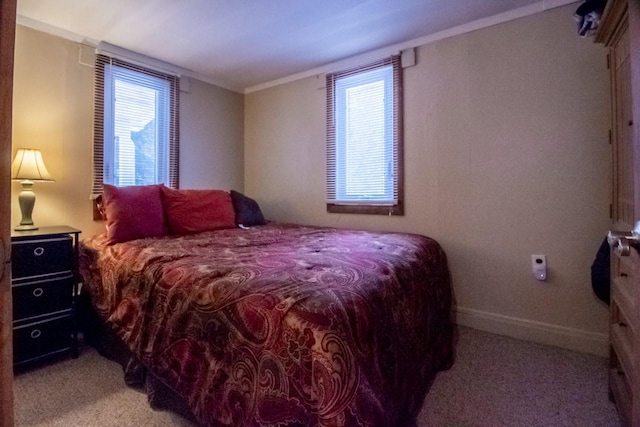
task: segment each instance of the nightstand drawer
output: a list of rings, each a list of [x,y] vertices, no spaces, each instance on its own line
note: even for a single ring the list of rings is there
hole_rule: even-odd
[[[48,279],[35,281],[26,282],[18,284],[14,283],[12,287],[14,324],[19,321],[30,318],[58,312],[65,310],[71,310],[73,303],[73,274],[69,273],[57,277],[53,277]]]
[[[15,279],[26,277],[37,276],[66,271],[72,271],[73,267],[73,240],[71,236],[66,235],[64,236],[56,236],[56,238],[19,241],[14,241],[12,245],[12,278]]]
[[[54,353],[70,350],[72,345],[72,328],[73,324],[72,315],[69,314],[13,328],[14,363],[19,363],[24,362]]]

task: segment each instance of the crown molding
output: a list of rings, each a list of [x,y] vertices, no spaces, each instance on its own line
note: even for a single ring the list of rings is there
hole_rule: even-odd
[[[71,41],[77,43],[93,47],[106,53],[115,55],[124,60],[130,60],[142,65],[147,65],[153,68],[157,68],[164,69],[173,73],[207,83],[228,90],[239,93],[243,93],[243,88],[231,86],[188,69],[172,64],[117,46],[102,41],[98,41],[21,15],[17,15],[17,24],[26,27]]]
[[[544,0],[536,3],[458,26],[432,34],[358,55],[306,71],[250,87],[244,90],[245,94],[259,91],[305,78],[323,74],[369,62],[398,53],[403,50],[414,48],[448,38],[497,25],[503,23],[578,2],[574,0]]]
[[[175,65],[166,63],[168,68],[181,75],[239,93],[248,94],[288,83],[305,78],[319,75],[379,59],[383,57],[398,53],[403,50],[414,48],[448,38],[497,25],[503,23],[578,2],[574,0],[543,0],[536,3],[458,26],[429,35],[350,57],[344,60],[331,63],[312,69],[246,88],[234,87],[201,74]],[[72,41],[78,43],[96,47],[102,42],[17,14],[17,24]],[[145,56],[132,52],[137,59]]]

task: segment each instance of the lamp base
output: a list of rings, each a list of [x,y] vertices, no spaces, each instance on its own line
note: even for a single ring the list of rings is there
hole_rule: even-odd
[[[21,225],[14,228],[14,231],[26,231],[35,230],[39,229],[39,227],[32,225]]]
[[[32,213],[36,197],[32,189],[33,181],[27,180],[21,181],[22,189],[18,198],[22,217],[19,225],[13,230],[20,231],[36,230],[39,228],[33,224]]]

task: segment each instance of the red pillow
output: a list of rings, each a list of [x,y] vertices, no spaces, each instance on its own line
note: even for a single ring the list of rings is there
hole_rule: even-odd
[[[177,190],[163,187],[162,191],[164,207],[170,234],[190,234],[205,231],[229,228],[235,228],[235,213],[229,193],[221,190]]]
[[[140,238],[163,236],[167,234],[167,230],[162,202],[161,189],[163,184],[143,186],[117,187],[107,184],[103,184],[103,193],[104,207],[107,219],[107,243],[112,244]]]

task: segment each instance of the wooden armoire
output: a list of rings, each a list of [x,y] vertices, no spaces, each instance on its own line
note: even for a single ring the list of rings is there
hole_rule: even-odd
[[[609,382],[610,396],[615,402],[621,419],[624,425],[640,427],[640,257],[638,252],[640,247],[640,0],[608,0],[596,37],[596,42],[604,43],[608,50],[608,62],[611,80],[611,125],[610,138],[613,162],[613,181],[611,210],[613,223],[609,241],[612,245],[610,324],[610,367]]]

